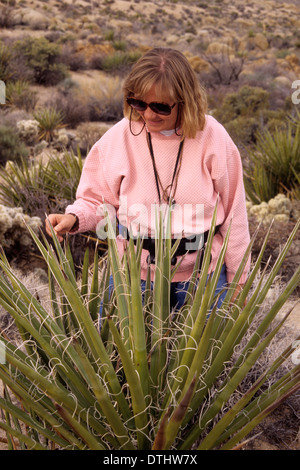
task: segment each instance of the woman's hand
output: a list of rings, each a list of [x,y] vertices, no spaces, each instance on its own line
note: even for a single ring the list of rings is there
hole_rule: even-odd
[[[71,231],[76,221],[76,216],[72,214],[50,214],[46,220],[46,231],[48,235],[52,236],[50,225],[51,224],[56,234],[59,241],[63,241],[63,235]]]

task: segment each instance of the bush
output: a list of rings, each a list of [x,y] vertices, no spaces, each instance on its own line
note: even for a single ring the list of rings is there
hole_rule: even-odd
[[[127,71],[129,67],[137,61],[141,57],[142,53],[138,51],[118,51],[114,53],[100,56],[98,60],[98,68],[107,72],[115,72],[113,71],[123,72]],[[95,60],[94,58],[94,63],[96,63]]]
[[[0,204],[0,244],[4,249],[7,255],[14,253],[19,249],[26,248],[33,245],[33,241],[31,236],[29,236],[28,230],[26,224],[32,228],[37,234],[42,223],[40,218],[36,217],[31,217],[23,213],[23,209],[19,207],[9,208]]]
[[[298,184],[300,176],[300,126],[294,126],[289,122],[287,129],[281,130],[278,129],[272,133],[266,130],[257,134],[257,142],[254,149],[249,152],[249,164],[245,171],[245,187],[249,198],[256,204],[265,201],[267,202],[281,192],[287,193],[294,190]]]
[[[49,106],[57,110],[64,116],[63,120],[66,125],[75,128],[79,124],[86,121],[90,120],[90,110],[88,104],[84,98],[80,96],[75,87],[71,86],[70,88],[63,90],[58,90],[57,95],[53,99],[48,102]]]
[[[20,139],[15,129],[11,127],[5,126],[0,126],[0,164],[3,165],[9,160],[15,161],[19,161],[23,158],[27,157],[29,153],[28,149],[25,145]]]
[[[61,210],[63,206],[74,200],[77,186],[81,175],[82,167],[82,162],[80,153],[76,155],[72,152],[66,152],[62,155],[51,156],[46,166],[40,162],[37,164],[33,164],[24,159],[19,163],[9,162],[6,167],[0,170],[0,200],[6,207],[22,207],[26,213],[32,216],[37,215],[43,219],[45,213],[57,211]]]
[[[39,135],[39,125],[37,121],[36,120],[28,119],[24,119],[17,122],[17,128],[19,137],[28,145],[32,145],[38,143]]]
[[[11,77],[11,73],[9,65],[12,56],[11,53],[5,45],[1,42],[0,43],[0,79],[4,81],[5,82]]]
[[[122,85],[120,77],[109,77],[102,74],[90,83],[84,83],[80,85],[74,85],[68,88],[59,90],[58,95],[52,100],[51,105],[62,112],[64,116],[64,122],[70,126],[75,127],[79,124],[86,121],[117,121],[123,117],[123,104]]]
[[[260,110],[268,109],[269,105],[269,93],[260,87],[252,87],[245,85],[238,90],[237,92],[229,93],[225,96],[224,100],[220,108],[216,109],[215,114],[217,119],[220,119],[224,124],[242,116],[247,117],[252,117],[258,114]]]
[[[52,141],[55,135],[56,131],[64,127],[63,122],[63,115],[61,111],[54,108],[44,108],[35,113],[34,114],[34,119],[38,122],[39,128],[39,136],[40,140],[45,140],[48,142]]]
[[[233,140],[238,144],[246,145],[250,145],[256,142],[256,135],[259,129],[259,124],[258,120],[254,117],[240,116],[224,124],[225,127],[228,132]]]
[[[30,88],[29,82],[21,80],[14,81],[9,81],[6,86],[6,104],[22,109],[26,110],[28,112],[34,109],[37,102],[37,93]]]
[[[55,85],[65,78],[67,74],[67,67],[62,63],[60,55],[60,47],[57,45],[50,42],[45,38],[34,38],[28,37],[23,40],[16,41],[14,44],[14,51],[17,56],[23,56],[27,66],[33,71],[35,83],[42,85]]]
[[[13,16],[14,10],[13,6],[15,5],[15,2],[11,1],[8,5],[0,5],[0,27],[3,28],[9,28],[14,25],[13,24]],[[5,2],[0,2],[3,3]]]

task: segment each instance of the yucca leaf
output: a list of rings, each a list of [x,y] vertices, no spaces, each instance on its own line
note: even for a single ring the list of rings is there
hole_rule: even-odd
[[[137,372],[139,375],[145,397],[149,395],[149,376],[147,352],[144,315],[140,282],[141,277],[140,274],[140,267],[139,262],[135,255],[133,238],[131,238],[129,242],[129,261],[131,284],[131,307],[132,323],[130,327],[132,334],[132,340],[134,361]]]
[[[146,400],[148,399],[148,394],[145,394],[142,378],[138,373],[138,371],[134,366],[127,350],[126,349],[112,318],[108,318],[108,323],[121,358],[129,388],[130,388],[132,399],[132,406],[134,413],[134,417],[136,425],[139,448],[146,449],[149,447],[150,443],[148,435],[148,421]]]
[[[89,430],[73,417],[73,415],[71,414],[59,404],[56,404],[56,408],[58,412],[64,420],[84,442],[85,442],[89,449],[94,450],[105,450],[105,448],[92,434]]]
[[[25,443],[29,450],[47,450],[47,447],[43,446],[40,444],[36,442],[28,436],[13,428],[5,423],[1,421],[0,422],[0,427],[10,435],[15,437],[20,440],[19,441]]]
[[[123,394],[122,394],[119,382],[103,343],[88,312],[81,299],[79,291],[76,285],[75,286],[73,277],[69,280],[65,273],[61,270],[54,255],[51,255],[51,251],[48,244],[48,251],[29,227],[30,232],[41,252],[47,261],[50,268],[53,274],[60,286],[69,302],[76,317],[86,343],[89,347],[95,361],[96,361],[100,358],[103,365],[100,372],[107,377],[111,387],[111,391],[115,394],[126,419],[130,419],[131,415],[128,405]],[[54,232],[52,237],[56,238]],[[47,243],[45,239],[44,241],[45,245]]]

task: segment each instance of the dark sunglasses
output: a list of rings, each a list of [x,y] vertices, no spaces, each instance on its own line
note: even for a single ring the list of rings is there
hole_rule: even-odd
[[[162,115],[167,116],[171,114],[173,108],[175,107],[176,103],[175,103],[171,106],[167,104],[154,102],[148,103],[145,102],[131,97],[127,97],[127,102],[130,107],[139,112],[143,112],[149,107],[154,113]]]

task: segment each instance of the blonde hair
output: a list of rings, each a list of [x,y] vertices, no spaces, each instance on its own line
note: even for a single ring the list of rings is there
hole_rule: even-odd
[[[206,94],[199,82],[196,75],[187,59],[182,53],[177,50],[169,48],[155,48],[145,53],[136,63],[125,80],[123,87],[124,99],[124,116],[135,121],[141,120],[141,116],[137,112],[133,111],[127,103],[126,98],[132,94],[141,98],[147,94],[154,84],[155,86],[157,95],[162,97],[168,94],[173,101],[179,103],[180,108],[180,118],[179,123],[183,137],[194,138],[197,131],[203,129],[205,122],[205,115],[207,111],[207,99]]]

